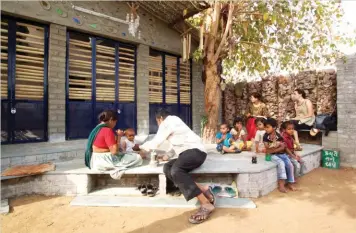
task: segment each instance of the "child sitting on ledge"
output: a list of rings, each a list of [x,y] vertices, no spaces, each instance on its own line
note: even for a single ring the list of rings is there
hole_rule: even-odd
[[[232,136],[232,140],[230,140],[230,142],[235,148],[240,150],[243,151],[250,151],[251,149],[252,143],[251,141],[247,141],[247,135],[244,129],[243,128],[243,119],[240,117],[236,117],[233,124],[233,128],[231,129],[230,133]]]
[[[277,164],[278,188],[280,192],[286,193],[288,191],[284,188],[286,186],[293,191],[297,190],[294,186],[295,181],[294,176],[294,167],[286,153],[286,147],[283,138],[280,134],[276,132],[277,125],[277,121],[272,118],[268,118],[264,123],[265,128],[266,132],[263,138],[266,150],[266,153],[272,155],[271,158],[273,163]]]
[[[303,175],[304,174],[305,166],[304,160],[298,155],[297,155],[295,151],[294,140],[294,126],[293,122],[289,121],[287,121],[282,123],[281,128],[281,133],[283,138],[286,145],[286,151],[294,167],[294,171],[295,177],[299,177]]]
[[[230,141],[232,136],[229,132],[229,128],[227,124],[225,123],[224,123],[220,125],[220,131],[216,136],[217,148],[216,146],[217,151],[223,154],[226,153],[240,153],[241,151],[237,149],[234,145],[231,145]]]

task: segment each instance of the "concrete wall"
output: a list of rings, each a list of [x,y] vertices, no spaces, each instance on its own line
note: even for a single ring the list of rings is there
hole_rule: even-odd
[[[341,163],[342,166],[347,166],[356,167],[356,126],[355,122],[356,118],[356,53],[347,57],[346,63],[339,61],[337,64],[337,100],[338,122],[338,132],[331,132],[328,137],[323,136],[323,146],[326,148],[335,149],[340,151]]]
[[[182,44],[180,34],[176,31],[167,27],[167,25],[146,12],[141,8],[138,9],[138,14],[140,17],[140,23],[139,30],[141,30],[141,39],[132,37],[128,32],[128,25],[76,11],[71,8],[71,4],[77,6],[124,20],[126,20],[126,14],[131,12],[126,2],[112,1],[45,1],[50,3],[50,10],[45,10],[40,4],[41,1],[1,1],[1,11],[10,14],[19,15],[33,20],[53,23],[65,26],[71,29],[104,36],[108,38],[119,39],[122,41],[144,44],[154,47],[161,50],[165,50],[179,54],[182,52]],[[74,23],[73,17],[80,19],[81,24]]]

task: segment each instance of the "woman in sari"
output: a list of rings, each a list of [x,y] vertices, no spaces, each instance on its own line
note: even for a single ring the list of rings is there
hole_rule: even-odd
[[[255,123],[255,119],[258,118],[265,118],[269,116],[269,112],[268,112],[266,104],[264,104],[261,100],[261,95],[258,93],[252,93],[250,97],[251,104],[249,102],[246,114],[247,120],[246,124],[247,136],[247,140],[255,139],[255,135],[257,130]]]
[[[90,169],[96,170],[103,171],[111,170],[110,174],[112,178],[116,179],[120,179],[123,174],[125,170],[131,167],[138,166],[142,164],[142,159],[140,155],[136,153],[119,153],[121,137],[125,134],[122,130],[116,130],[117,135],[116,137],[113,130],[116,125],[118,120],[117,113],[111,110],[107,110],[102,112],[99,116],[99,124],[94,128],[90,134],[88,139],[87,148],[85,154],[85,165]]]

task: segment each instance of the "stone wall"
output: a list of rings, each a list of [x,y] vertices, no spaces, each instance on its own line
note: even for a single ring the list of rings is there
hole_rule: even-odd
[[[137,77],[141,77],[137,79],[137,131],[138,135],[149,135],[149,97],[148,99],[149,93],[149,72],[148,68],[149,58],[149,46],[142,44],[138,46],[137,55]]]
[[[356,54],[348,55],[346,62],[340,61],[337,64],[337,100],[338,122],[338,131],[331,134],[327,137],[323,137],[323,146],[326,148],[339,150],[340,153],[341,165],[346,166],[356,167],[356,126],[355,122],[356,118]]]
[[[308,99],[312,101],[315,110],[318,114],[323,113],[331,113],[336,103],[336,74],[335,70],[324,70],[322,71],[309,71],[301,72],[295,75],[282,76],[280,75],[270,76],[264,77],[261,82],[241,83],[227,88],[224,92],[223,102],[224,110],[223,115],[225,121],[230,123],[235,116],[245,114],[246,108],[249,101],[249,96],[255,92],[262,94],[262,100],[267,106],[272,117],[282,120],[284,120],[287,116],[291,118],[295,116],[294,103],[291,99],[291,95],[295,89],[299,88],[305,91]]]
[[[49,52],[48,75],[48,91],[49,95],[48,131],[49,141],[54,142],[65,141],[65,80],[66,58],[66,27],[60,25],[54,24],[50,24],[49,47]]]

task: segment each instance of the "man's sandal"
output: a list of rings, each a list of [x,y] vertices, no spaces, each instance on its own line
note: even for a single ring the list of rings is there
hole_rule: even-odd
[[[200,207],[197,212],[190,216],[189,221],[190,223],[195,224],[199,224],[203,222],[208,219],[213,210],[210,210],[203,207]]]
[[[204,192],[204,196],[208,199],[211,204],[215,206],[216,202],[216,197],[211,187],[209,185],[209,189],[208,190]]]

